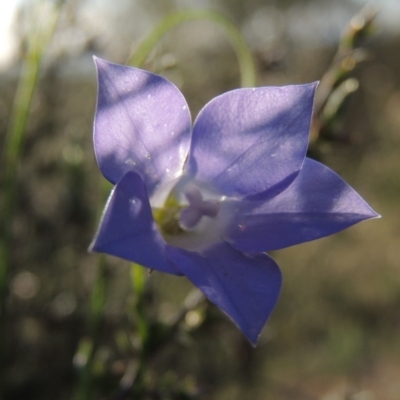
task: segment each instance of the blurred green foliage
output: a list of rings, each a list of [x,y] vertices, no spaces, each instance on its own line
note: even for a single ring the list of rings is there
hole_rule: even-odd
[[[88,33],[78,46],[79,30],[84,30],[77,3],[67,1],[38,85],[16,175],[15,211],[11,230],[9,295],[4,305],[7,311],[6,340],[5,399],[132,398],[131,381],[140,374],[140,384],[133,393],[145,399],[250,399],[395,400],[399,398],[400,346],[398,341],[400,296],[399,252],[400,216],[398,211],[400,162],[398,156],[400,119],[399,36],[356,37],[338,50],[333,41],[316,46],[294,43],[284,19],[300,7],[321,10],[319,2],[234,1],[217,1],[214,7],[230,17],[247,36],[257,61],[259,85],[276,85],[314,81],[324,77],[335,91],[351,78],[359,90],[347,90],[331,114],[319,104],[315,130],[311,152],[343,176],[383,215],[383,219],[349,229],[333,237],[274,253],[284,272],[284,288],[276,310],[265,329],[258,348],[254,350],[220,311],[204,302],[181,312],[182,305],[192,286],[184,279],[155,273],[139,277],[146,282],[141,298],[131,288],[131,266],[119,260],[87,253],[104,200],[103,179],[95,163],[91,139],[96,92],[95,72],[91,64],[92,53],[123,63],[131,53],[130,43],[139,41],[141,36],[130,36],[132,27],[123,24],[115,28],[126,39],[113,49],[100,29]],[[227,40],[206,21],[198,21],[175,28],[160,42],[145,63],[147,68],[165,75],[180,87],[195,113],[213,96],[240,86],[239,65]],[[13,68],[0,75],[0,142],[3,147],[17,82],[16,75]],[[127,4],[123,21],[161,18],[169,12],[183,10],[172,1],[132,4],[131,15]],[[274,15],[279,23],[267,42],[258,43],[254,31],[266,15]],[[137,368],[142,351],[148,352],[147,365]],[[26,40],[21,27],[21,62],[24,58]],[[0,171],[1,185],[5,182],[3,158]],[[321,13],[321,26],[329,24]],[[61,50],[66,37],[72,42]],[[167,336],[171,325],[175,327],[172,336]],[[91,377],[85,377],[89,362]],[[1,205],[6,199],[1,191]]]

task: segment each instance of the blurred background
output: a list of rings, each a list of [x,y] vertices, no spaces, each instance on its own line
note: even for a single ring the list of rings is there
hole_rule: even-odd
[[[16,172],[16,194],[11,228],[9,291],[5,301],[5,366],[2,372],[5,399],[116,399],[115,390],[135,361],[135,332],[139,329],[132,310],[135,296],[131,286],[129,263],[116,259],[87,253],[104,203],[104,180],[95,162],[91,139],[96,96],[96,77],[92,55],[124,64],[141,41],[168,13],[194,9],[216,10],[231,20],[244,35],[256,60],[258,85],[281,85],[320,81],[331,66],[344,31],[357,28],[363,21],[354,17],[368,2],[360,0],[73,0],[64,2],[11,0],[0,4],[0,145],[2,154],[10,122],[16,89],[33,30],[47,26],[57,7],[61,7],[57,27],[46,49]],[[366,400],[400,400],[400,155],[400,1],[380,0],[378,14],[359,46],[351,74],[349,94],[337,115],[326,124],[312,144],[310,155],[324,162],[350,183],[383,218],[360,224],[334,236],[273,253],[284,274],[282,295],[256,349],[252,348],[233,325],[217,308],[204,304],[186,314],[177,334],[147,361],[145,382],[155,389],[145,399]],[[201,107],[214,96],[241,85],[237,58],[222,29],[209,21],[190,21],[170,31],[157,45],[143,66],[172,80],[185,94],[194,118]],[[145,305],[148,317],[160,324],[167,324],[179,310],[191,286],[185,279],[155,273],[146,278]],[[88,348],[94,348],[90,395],[80,393]],[[103,296],[98,317],[93,317],[94,290],[100,279]],[[0,162],[0,183],[4,181],[4,158]],[[2,215],[8,214],[1,192]],[[179,391],[158,390],[175,386]]]

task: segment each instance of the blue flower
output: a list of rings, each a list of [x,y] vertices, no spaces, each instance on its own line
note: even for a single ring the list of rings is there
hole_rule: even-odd
[[[98,231],[90,250],[110,254],[162,272],[185,276],[232,319],[254,345],[276,303],[282,284],[280,268],[265,252],[275,250],[330,235],[361,221],[378,216],[355,191],[330,169],[306,157],[316,83],[282,87],[264,87],[234,90],[216,97],[203,108],[192,126],[188,105],[180,92],[170,81],[144,70],[117,65],[96,58],[99,85],[97,108],[94,125],[94,144],[97,161],[104,176],[115,185],[107,203]]]

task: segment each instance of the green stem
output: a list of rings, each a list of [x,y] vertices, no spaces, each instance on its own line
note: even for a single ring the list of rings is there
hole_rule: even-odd
[[[95,358],[100,342],[100,335],[104,317],[104,308],[106,301],[108,268],[105,255],[99,255],[94,285],[91,293],[91,297],[89,317],[88,331],[91,342],[91,346],[85,355],[86,361],[79,374],[79,379],[76,386],[73,398],[76,400],[89,400],[95,397],[94,378],[94,366]],[[102,198],[110,192],[110,183],[102,178],[102,183],[100,193]],[[99,210],[99,217],[103,211]],[[78,354],[80,350],[78,347]]]
[[[4,392],[4,346],[4,339],[6,312],[6,301],[8,293],[8,284],[10,268],[10,249],[12,237],[12,223],[16,205],[16,190],[17,170],[33,99],[37,86],[41,64],[46,49],[53,35],[61,9],[60,7],[54,13],[44,29],[39,29],[30,35],[31,39],[28,44],[28,50],[23,63],[20,79],[18,84],[4,147],[4,179],[2,192],[4,197],[2,208],[2,221],[0,235],[0,377],[0,400]]]
[[[136,321],[138,332],[142,346],[145,344],[148,338],[149,328],[146,317],[145,312],[143,301],[143,297],[145,288],[146,280],[146,275],[147,273],[145,268],[138,264],[133,263],[131,266],[131,275],[132,285],[134,293],[134,306],[135,310],[134,315]]]
[[[222,28],[230,41],[237,55],[241,74],[241,87],[252,87],[256,86],[256,76],[255,67],[251,51],[249,47],[238,28],[229,19],[218,13],[206,10],[204,11],[185,11],[172,14],[165,17],[138,47],[128,61],[127,64],[138,67],[142,66],[151,51],[162,37],[169,31],[179,25],[188,21],[201,19],[210,21],[215,23]]]
[[[85,355],[86,361],[80,373],[79,380],[74,396],[74,400],[80,400],[91,399],[95,397],[94,378],[93,370],[94,366],[95,358],[99,346],[101,327],[103,322],[104,310],[104,306],[106,301],[107,277],[108,272],[106,258],[102,254],[99,258],[96,280],[91,295],[91,299],[89,321],[90,346]]]

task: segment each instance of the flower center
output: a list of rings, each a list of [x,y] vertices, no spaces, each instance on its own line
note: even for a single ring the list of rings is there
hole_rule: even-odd
[[[217,217],[219,210],[219,202],[215,201],[208,201],[204,200],[200,191],[196,186],[189,186],[184,192],[185,197],[189,203],[189,205],[181,210],[180,215],[180,226],[185,230],[189,230],[195,227],[201,220],[204,217],[214,218]]]
[[[154,219],[157,224],[162,235],[167,242],[173,245],[190,250],[196,250],[205,246],[210,243],[220,240],[218,225],[218,216],[220,212],[220,201],[223,199],[213,200],[205,200],[201,190],[195,185],[190,183],[181,190],[177,189],[178,185],[171,191],[162,208],[153,208],[153,215]]]

